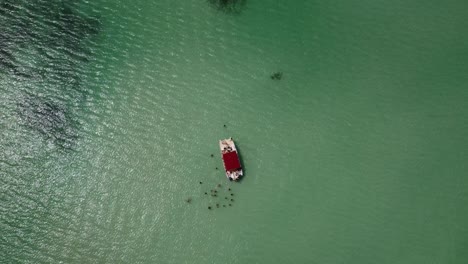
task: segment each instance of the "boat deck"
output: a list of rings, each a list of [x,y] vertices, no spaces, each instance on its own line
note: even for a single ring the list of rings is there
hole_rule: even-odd
[[[220,140],[219,143],[224,166],[227,178],[230,180],[238,180],[243,174],[242,168],[237,150],[233,140],[230,138],[228,139]]]

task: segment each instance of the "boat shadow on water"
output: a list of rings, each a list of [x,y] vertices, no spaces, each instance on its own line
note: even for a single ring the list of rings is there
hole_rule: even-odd
[[[243,173],[243,176],[239,178],[240,179],[235,182],[240,183],[243,181],[247,174],[246,172],[247,170],[245,166],[245,163],[243,158],[241,149],[241,145],[238,144],[240,143],[236,143],[236,149],[238,153],[239,161],[241,165]]]

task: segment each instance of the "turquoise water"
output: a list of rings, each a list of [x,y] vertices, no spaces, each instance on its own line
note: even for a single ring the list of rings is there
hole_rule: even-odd
[[[468,90],[468,38],[464,32],[468,25],[468,4],[463,1],[416,1],[305,2],[247,1],[232,11],[219,9],[206,1],[20,1],[0,0],[0,263],[449,263],[468,262],[468,185],[467,172]],[[218,139],[233,136],[241,153],[246,176],[241,183],[228,183],[219,167]],[[283,72],[282,80],[270,80],[271,73]],[[204,195],[215,187],[219,197]],[[225,201],[231,187],[234,201]]]

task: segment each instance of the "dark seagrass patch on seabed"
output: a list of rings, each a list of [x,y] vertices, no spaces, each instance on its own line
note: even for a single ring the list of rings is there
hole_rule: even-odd
[[[209,4],[217,10],[228,14],[240,14],[245,8],[246,4],[246,0],[207,0]]]
[[[34,76],[38,76],[42,79],[49,80],[51,70],[53,71],[52,78],[56,78],[59,74],[68,76],[62,76],[67,85],[72,78],[75,83],[79,79],[76,64],[86,63],[92,55],[89,40],[100,32],[102,27],[99,14],[87,15],[80,11],[78,2],[52,0],[48,1],[24,1],[0,0],[0,64],[3,72],[13,77],[19,74]],[[28,50],[35,50],[38,57],[33,67],[26,63],[20,63],[14,56]]]
[[[98,34],[102,29],[99,13],[95,13],[91,16],[80,11],[78,2],[53,0],[48,1],[6,0],[0,0],[0,78],[7,78],[15,81],[21,87],[30,87],[21,90],[19,96],[14,97],[16,109],[21,125],[39,135],[57,147],[64,149],[72,149],[78,137],[79,123],[73,117],[79,115],[81,102],[85,99],[87,93],[81,83],[84,76],[86,65],[93,56],[90,44],[94,45],[92,37]],[[26,60],[17,59],[25,54],[32,54],[27,56],[35,63],[29,64]],[[18,93],[17,89],[12,86],[5,90],[10,93]],[[27,81],[24,77],[33,78]]]
[[[44,98],[28,94],[22,97],[18,103],[18,111],[24,126],[29,128],[42,134],[47,141],[51,142],[55,145],[65,149],[72,149],[73,146],[77,138],[77,130],[78,124],[71,116],[67,108],[63,105],[50,99]]]

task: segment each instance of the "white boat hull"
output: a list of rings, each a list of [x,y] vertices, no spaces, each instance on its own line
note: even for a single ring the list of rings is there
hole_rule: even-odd
[[[226,174],[226,177],[230,180],[238,181],[243,175],[243,171],[241,165],[240,166],[240,161],[237,149],[234,142],[232,138],[221,140],[220,139],[219,144],[221,153]],[[224,155],[228,153],[229,152],[233,152],[237,155],[238,169],[236,165],[234,168],[229,168],[230,165],[232,165],[232,162],[230,163],[224,158],[228,155]]]

